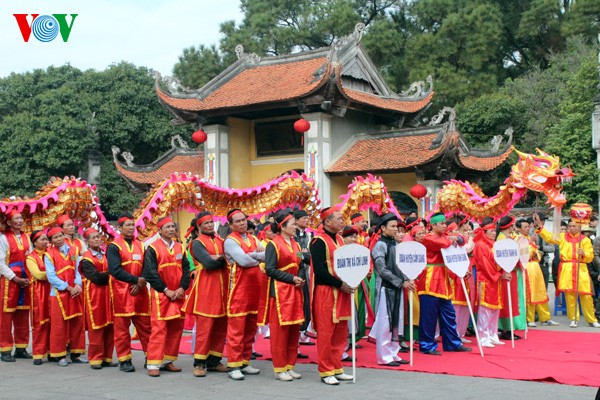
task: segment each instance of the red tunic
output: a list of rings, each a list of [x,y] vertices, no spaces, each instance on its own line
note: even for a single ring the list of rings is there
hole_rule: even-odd
[[[449,247],[451,243],[445,235],[440,236],[433,233],[428,233],[423,239],[422,244],[427,248],[427,268],[421,273],[417,279],[417,291],[419,295],[423,294],[445,299],[451,299],[453,295],[451,280],[448,268],[446,267],[440,249]]]
[[[343,320],[349,320],[351,316],[351,309],[352,295],[341,291],[333,286],[324,286],[331,291],[331,296],[333,296],[332,321],[338,323]],[[334,253],[337,248],[343,245],[343,241],[340,235],[336,235],[336,239],[335,243],[330,236],[322,232],[318,232],[313,241],[320,240],[325,241],[326,255],[326,260],[328,271],[331,275],[340,280],[333,267],[334,263]],[[313,315],[315,315],[315,309],[318,305],[313,302],[311,305]],[[311,273],[315,270],[311,259]],[[314,286],[313,287],[311,301],[314,297]],[[317,321],[312,321],[315,326]],[[314,284],[314,276],[311,280]]]
[[[49,298],[51,287],[50,283],[46,280],[33,280],[32,284],[29,286],[31,299],[31,312],[32,324],[40,326],[50,321],[50,317]],[[43,256],[35,250],[26,257],[37,264],[37,265],[41,272],[46,270],[44,261],[43,260]]]
[[[181,243],[174,242],[172,249],[169,249],[163,240],[157,240],[148,247],[153,249],[156,254],[159,276],[169,290],[176,290],[180,288],[181,279],[183,274],[182,261],[185,256]],[[164,293],[160,293],[151,288],[152,301],[155,306],[152,309],[152,318],[160,320],[170,320],[184,317],[182,310],[185,299],[181,299],[174,301],[170,300]]]
[[[259,298],[261,283],[263,276],[259,266],[247,268],[238,266],[236,262],[229,265],[230,271],[230,285],[227,306],[227,316],[234,317],[244,316],[250,314],[258,314]],[[258,249],[258,239],[252,235],[247,235],[247,242],[238,232],[233,232],[228,237],[237,242],[245,253],[249,253]]]
[[[115,317],[146,316],[150,316],[150,297],[147,287],[142,287],[136,296],[130,295],[131,286],[129,283],[117,280],[111,275],[109,279],[109,284],[113,307],[113,312]],[[121,268],[127,272],[135,276],[141,276],[143,261],[143,243],[136,239],[133,239],[131,247],[123,238],[119,237],[112,242],[119,250],[121,261]]]
[[[27,279],[28,275],[25,265],[26,256],[31,246],[29,237],[22,233],[20,237],[21,242],[19,242],[13,232],[10,231],[5,233],[8,244],[8,251],[6,259],[6,264],[18,277]],[[18,309],[30,309],[30,295],[27,288],[22,288],[17,284],[3,277],[0,281],[0,295],[3,300],[3,304],[2,311],[10,313]]]
[[[214,270],[210,270],[204,269],[203,265],[194,258],[194,263],[197,274],[192,288],[184,306],[184,311],[189,314],[193,314],[213,318],[219,318],[227,315],[227,293],[228,273],[227,268],[221,268]],[[204,246],[210,255],[220,255],[224,254],[223,244],[224,240],[217,235],[212,236],[201,234],[196,239]]]
[[[477,281],[480,295],[478,300],[478,304],[491,309],[501,309],[503,306],[503,299],[501,287],[501,277],[503,270],[496,264],[493,253],[493,241],[483,236],[480,240],[478,240],[473,251],[473,260],[477,269]]]
[[[70,247],[67,255],[63,255],[61,251],[55,247],[50,247],[47,252],[46,255],[54,265],[57,277],[65,282],[71,287],[75,285],[75,281],[76,273],[75,268],[77,260],[76,248]],[[61,311],[64,320],[66,320],[83,315],[83,304],[81,296],[73,297],[67,290],[59,291],[55,288],[54,289]]]
[[[107,285],[99,285],[93,284],[90,280],[86,280],[84,284],[85,288],[84,295],[86,310],[90,318],[92,329],[100,329],[108,325],[113,323],[113,317],[109,286]],[[108,272],[107,260],[105,256],[101,260],[93,255],[92,251],[88,250],[83,254],[82,259],[87,261],[94,265],[98,272]]]
[[[75,237],[72,239],[68,237],[65,234],[65,241],[71,248],[75,247],[76,250],[78,255],[82,254],[82,251],[84,247],[82,242],[81,239]]]
[[[296,288],[295,285],[275,280],[269,277],[267,287],[266,294],[263,294],[261,300],[267,300],[261,302],[258,321],[263,325],[269,322],[268,318],[269,314],[269,298],[271,282],[273,282],[275,295],[275,301],[277,309],[278,321],[280,326],[287,325],[301,324],[304,320],[303,299],[303,293],[301,288]],[[300,258],[299,260],[297,253],[301,250],[299,245],[292,237],[289,245],[281,235],[276,235],[272,241],[277,254],[277,269],[298,276]]]

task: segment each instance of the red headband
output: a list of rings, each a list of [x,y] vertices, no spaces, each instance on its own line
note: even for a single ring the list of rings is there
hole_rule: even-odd
[[[287,221],[294,217],[293,216],[292,214],[288,214],[279,224],[278,222],[278,226],[281,230],[281,228],[286,221]]]
[[[356,217],[352,219],[351,220],[352,224],[354,224],[361,221],[364,221],[364,216],[361,215]]]
[[[414,236],[421,231],[425,230],[424,229],[421,225],[416,225],[418,226],[413,226],[410,231],[411,236]]]
[[[72,219],[71,218],[69,215],[65,214],[60,216],[59,216],[56,221],[56,224],[60,226],[61,226],[66,222]]]
[[[123,223],[129,220],[133,220],[133,219],[127,216],[123,216],[121,217],[117,220],[118,224],[119,225],[125,224]]]
[[[447,226],[446,232],[448,233],[458,228],[458,225],[454,222],[451,223],[451,224]]]
[[[83,235],[86,240],[88,239],[88,237],[94,233],[100,233],[94,228],[88,228],[84,233],[84,235]]]
[[[214,221],[213,216],[212,214],[208,214],[200,218],[196,221],[196,225],[199,226],[203,223],[207,221]]]
[[[7,218],[7,220],[12,220],[13,217],[22,213],[17,210],[18,209],[13,209],[6,214]]]
[[[160,229],[165,225],[173,222],[172,218],[168,217],[166,217],[162,219],[156,225],[158,229]]]
[[[328,209],[324,211],[321,212],[321,220],[324,221],[330,216],[334,213],[339,211],[340,210],[338,205],[333,205],[335,206],[332,206]]]
[[[32,241],[33,242],[35,242],[40,236],[45,234],[45,232],[44,231],[40,231],[38,232],[33,236]]]
[[[500,229],[503,230],[508,228],[514,224],[515,222],[515,218],[514,216],[510,216],[510,220],[507,224],[503,225],[500,226]]]
[[[63,232],[62,228],[58,227],[54,227],[50,229],[47,234],[48,237],[51,238],[56,235]]]
[[[232,217],[235,213],[239,212],[245,215],[242,210],[238,209],[231,209],[233,210],[229,210],[227,214],[227,219],[229,223],[231,223],[233,222]]]
[[[494,222],[488,223],[490,224],[480,226],[481,229],[484,230],[490,230],[495,229],[495,224]]]

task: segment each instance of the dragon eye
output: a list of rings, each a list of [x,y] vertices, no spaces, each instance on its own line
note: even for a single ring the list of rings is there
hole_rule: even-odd
[[[541,168],[548,169],[550,166],[551,165],[547,162],[541,161],[537,163],[537,166]]]

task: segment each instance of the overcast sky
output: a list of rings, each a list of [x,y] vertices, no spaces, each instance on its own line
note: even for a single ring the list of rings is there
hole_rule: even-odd
[[[155,69],[165,75],[171,75],[173,66],[184,48],[201,44],[217,44],[220,38],[219,24],[227,20],[241,21],[240,0],[27,0],[0,0],[0,77],[8,76],[12,71],[17,73],[69,63],[77,68],[103,70],[108,66],[123,60]],[[68,42],[63,41],[60,34],[52,41],[45,43],[38,41],[32,33],[29,42],[25,43],[15,18],[14,13],[47,15],[56,14],[77,14]],[[67,16],[67,23],[72,19]]]

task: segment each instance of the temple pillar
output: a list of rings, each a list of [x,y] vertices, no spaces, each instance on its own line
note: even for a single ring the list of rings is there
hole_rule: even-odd
[[[416,182],[427,188],[427,195],[420,199],[419,210],[420,208],[420,217],[427,216],[437,203],[437,193],[441,190],[443,186],[443,182],[438,180],[419,180]]]
[[[329,178],[325,173],[325,166],[328,165],[331,159],[331,116],[324,113],[308,113],[301,116],[310,122],[310,129],[304,135],[305,172],[310,178],[314,179],[319,192],[319,196],[322,202],[321,207],[328,207],[335,203],[331,196],[331,182]]]
[[[225,125],[216,124],[202,127],[207,135],[207,139],[204,145],[204,177],[211,183],[223,187],[229,187],[229,140],[230,128]]]

